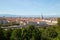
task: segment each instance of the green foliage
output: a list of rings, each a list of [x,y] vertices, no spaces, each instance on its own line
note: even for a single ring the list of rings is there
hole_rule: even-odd
[[[60,27],[58,26],[56,26],[44,27],[39,28],[34,26],[35,25],[29,25],[28,27],[20,29],[12,29],[14,30],[8,29],[10,30],[5,30],[3,31],[0,27],[0,40],[60,40]],[[5,34],[5,35],[4,36],[4,34]]]
[[[29,25],[29,27],[23,30],[23,40],[41,40],[41,33],[38,28],[37,28],[33,25]]]
[[[6,40],[10,40],[11,34],[13,30],[11,29],[7,30],[6,30],[4,34],[5,34],[5,38]]]
[[[5,40],[5,38],[3,30],[0,28],[0,40]]]
[[[23,33],[22,40],[30,40],[30,39],[32,36],[32,34],[29,30],[25,29],[24,28]]]
[[[16,29],[12,32],[11,39],[12,40],[21,40],[21,38],[22,30],[20,29]]]
[[[51,40],[51,38],[55,38],[59,35],[58,34],[55,30],[50,29],[46,29],[42,34],[42,38],[47,40]]]
[[[60,18],[58,18],[58,24],[60,27]]]

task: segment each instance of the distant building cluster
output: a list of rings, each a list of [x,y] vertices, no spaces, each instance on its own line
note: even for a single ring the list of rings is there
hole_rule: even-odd
[[[20,24],[21,25],[33,24],[34,25],[56,25],[57,23],[57,18],[43,18],[45,19],[39,18],[8,18],[10,17],[6,18],[0,17],[0,24],[5,24],[15,22]]]
[[[0,17],[0,24],[8,24],[8,23],[7,19]]]

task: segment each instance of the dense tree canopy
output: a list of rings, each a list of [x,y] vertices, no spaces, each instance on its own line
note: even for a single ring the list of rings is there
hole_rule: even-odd
[[[5,40],[4,32],[0,27],[0,40]]]
[[[4,35],[6,40],[10,40],[11,34],[13,30],[12,29],[8,29],[8,30],[4,32]]]
[[[52,26],[44,28],[45,27],[40,27],[40,28],[33,25],[30,25],[26,27],[21,29],[20,28],[18,29],[14,29],[2,30],[0,27],[0,40],[60,40],[60,27],[58,26]]]
[[[17,29],[13,31],[11,36],[11,40],[21,40],[22,36],[21,38],[22,34],[21,36],[22,32],[22,30],[21,29]]]

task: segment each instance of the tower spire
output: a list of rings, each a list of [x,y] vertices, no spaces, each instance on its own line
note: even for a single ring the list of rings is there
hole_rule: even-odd
[[[43,20],[43,16],[41,12],[41,17]]]

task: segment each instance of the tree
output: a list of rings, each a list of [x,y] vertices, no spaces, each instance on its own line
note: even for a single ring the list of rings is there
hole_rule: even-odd
[[[47,28],[42,34],[42,40],[51,40],[52,38],[56,38],[58,35],[58,33],[53,29]]]
[[[12,40],[21,40],[22,36],[21,38],[22,30],[20,29],[16,29],[12,32],[11,39]]]
[[[0,28],[0,40],[5,40],[5,38],[3,30]]]
[[[25,36],[24,34],[26,40],[41,40],[41,33],[38,28],[37,28],[33,25],[29,25],[27,29],[24,30],[25,34],[24,32]]]
[[[28,25],[28,27],[26,28],[24,28],[22,36],[22,40],[30,40],[32,37],[32,33],[35,27],[33,26],[35,25]]]
[[[5,31],[5,36],[6,40],[10,40],[11,34],[13,30],[11,29],[9,29]]]
[[[41,31],[40,33],[39,29],[36,28],[36,30],[35,28],[32,34],[34,38],[34,40],[41,40]]]
[[[24,28],[22,36],[22,40],[30,40],[30,39],[32,35],[29,30],[25,29]]]

